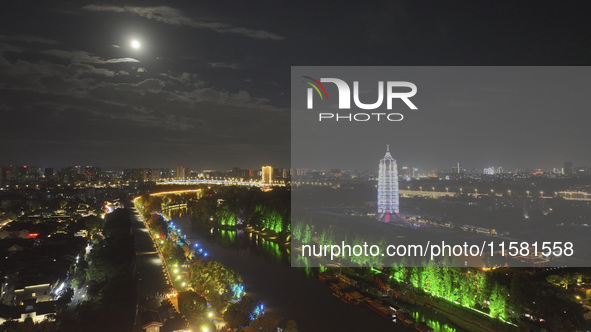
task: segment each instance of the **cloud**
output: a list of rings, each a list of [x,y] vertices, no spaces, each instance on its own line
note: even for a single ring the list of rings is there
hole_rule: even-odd
[[[96,5],[93,4],[81,7],[86,10],[100,12],[128,13],[167,24],[189,26],[189,27],[213,30],[219,33],[228,33],[239,34],[251,38],[258,39],[281,40],[285,39],[285,37],[263,30],[257,30],[240,27],[235,27],[225,23],[215,22],[210,22],[189,18],[185,16],[177,9],[165,6],[149,7],[142,7],[103,5]]]
[[[3,65],[10,65],[10,62],[4,57],[4,53],[9,52],[19,53],[22,52],[22,49],[18,47],[12,45],[1,43],[0,44],[0,66]]]
[[[216,62],[211,62],[213,63],[208,63],[209,66],[213,68],[221,68],[234,69],[238,69],[240,68],[238,64],[234,63]]]
[[[107,59],[82,50],[52,49],[32,52],[37,55],[37,60],[22,57],[9,62],[2,54],[13,52],[21,53],[28,50],[0,42],[0,91],[4,95],[0,110],[11,108],[28,111],[27,115],[43,114],[44,118],[35,120],[40,123],[51,123],[65,132],[70,119],[85,117],[87,124],[97,128],[107,126],[120,126],[139,131],[149,129],[161,130],[174,139],[190,134],[195,143],[214,138],[219,142],[229,142],[237,137],[255,139],[250,131],[254,128],[260,128],[261,133],[266,132],[278,121],[285,121],[287,114],[271,104],[270,100],[253,96],[248,91],[219,89],[214,82],[207,82],[196,73],[167,71],[162,73],[152,73],[137,65],[137,60],[130,58]],[[229,62],[210,62],[209,66],[216,68],[238,68],[237,64]],[[221,135],[228,126],[234,128],[230,138]],[[126,137],[126,131],[122,129],[119,137]],[[128,65],[109,66],[109,64],[123,63]],[[137,79],[135,72],[143,74]]]
[[[11,36],[0,35],[0,40],[9,41],[17,41],[29,43],[53,44],[57,44],[59,43],[55,40],[39,37],[29,35],[25,35]]]
[[[69,51],[54,49],[49,50],[45,50],[40,53],[53,56],[60,58],[69,59],[74,63],[83,63],[106,64],[128,62],[140,62],[133,58],[120,58],[108,59],[106,60],[87,52],[83,51]]]

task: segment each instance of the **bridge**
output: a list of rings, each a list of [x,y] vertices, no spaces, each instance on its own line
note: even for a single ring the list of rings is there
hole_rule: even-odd
[[[403,190],[399,190],[399,193],[401,197],[422,196],[432,196],[430,197],[438,198],[448,196],[454,196],[457,194],[454,192],[449,192],[431,191]]]
[[[185,210],[187,209],[187,203],[178,203],[180,204],[169,205],[162,209],[162,215],[166,217],[168,219],[172,219],[171,212],[177,210],[177,211],[182,209]]]
[[[591,201],[591,193],[584,192],[580,191],[561,191],[556,193],[557,196],[560,197],[564,198],[566,200],[590,201]]]
[[[186,194],[190,193],[194,193],[199,196],[202,193],[202,189],[189,189],[187,190],[178,190],[168,191],[152,193],[151,192],[150,196],[162,196],[175,194],[176,195]]]
[[[267,187],[284,187],[287,185],[283,182],[265,183],[258,181],[241,181],[233,179],[189,179],[187,180],[164,180],[155,182],[158,185],[194,185],[203,184],[222,185],[226,185],[230,186],[234,185],[241,186]]]

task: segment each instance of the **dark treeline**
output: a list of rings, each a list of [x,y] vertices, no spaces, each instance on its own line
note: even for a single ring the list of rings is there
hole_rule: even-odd
[[[103,237],[95,236],[90,253],[86,255],[87,267],[85,275],[80,281],[77,302],[72,302],[70,310],[65,310],[57,316],[55,330],[62,331],[130,331],[133,325],[135,298],[135,281],[132,275],[132,263],[134,248],[134,241],[131,232],[131,222],[128,211],[121,208],[107,215],[102,231]]]

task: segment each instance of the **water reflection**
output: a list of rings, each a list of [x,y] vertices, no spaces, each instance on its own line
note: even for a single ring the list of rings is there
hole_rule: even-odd
[[[442,323],[434,317],[439,315],[432,311],[425,311],[420,309],[412,313],[412,317],[418,322],[422,322],[426,323],[429,327],[433,328],[434,332],[457,332],[456,328],[452,327],[445,323]],[[437,317],[440,319],[442,317]]]
[[[259,255],[275,263],[279,263],[290,264],[290,258],[289,249],[282,246],[275,242],[267,240],[259,234],[246,232],[242,230],[223,230],[215,229],[211,235],[215,241],[227,247],[237,247],[240,249],[245,249],[257,255]]]

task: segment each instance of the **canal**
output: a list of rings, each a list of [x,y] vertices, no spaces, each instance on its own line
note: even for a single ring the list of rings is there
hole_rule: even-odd
[[[192,229],[190,218],[186,216],[173,216],[173,220],[191,242],[196,243],[207,253],[209,258],[216,260],[235,270],[243,277],[247,290],[247,294],[263,302],[266,312],[296,321],[299,331],[410,331],[400,324],[382,318],[365,307],[357,307],[346,304],[333,295],[330,289],[304,268],[291,268],[289,252],[277,244],[260,238],[255,234],[239,231],[216,230],[210,231],[196,231]],[[457,331],[443,323],[439,323],[433,326],[437,332]],[[431,315],[421,315],[415,317],[433,324]]]

